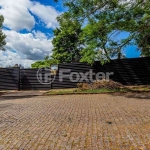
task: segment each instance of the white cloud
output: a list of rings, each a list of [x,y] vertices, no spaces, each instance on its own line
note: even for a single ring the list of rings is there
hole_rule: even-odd
[[[25,68],[26,66],[26,68],[31,66],[29,65],[35,62],[33,60],[29,60],[21,57],[19,53],[15,52],[15,53],[11,51],[4,51],[6,52],[0,51],[0,56],[1,58],[0,63],[0,67],[4,67],[13,66],[16,64],[22,64]]]
[[[32,6],[29,8],[31,12],[37,16],[41,19],[41,21],[45,23],[47,28],[54,28],[59,25],[58,24],[58,23],[56,19],[61,13],[57,11],[54,7],[50,6],[41,5],[40,3],[36,2],[32,3]]]
[[[10,57],[15,60],[12,61],[14,62],[22,60],[27,60],[24,62],[29,63],[28,66],[30,66],[30,62],[32,62],[38,60],[42,60],[45,56],[50,55],[51,55],[53,47],[52,43],[52,39],[50,39],[43,33],[39,31],[34,31],[34,33],[30,33],[22,34],[12,30],[11,31],[7,30],[3,30],[3,31],[7,36],[6,41],[7,43],[6,48],[6,52],[0,53],[3,54],[8,58],[4,61],[8,60],[7,63],[7,65],[12,65],[12,62],[9,61]],[[13,50],[17,51],[15,52],[17,53],[10,52]],[[12,56],[6,56],[5,53],[10,55]],[[16,56],[17,54],[17,58]]]
[[[56,19],[56,17],[61,14],[54,7],[50,6],[46,6],[39,3],[35,1],[27,0],[0,0],[0,16],[1,14],[5,17],[4,26],[9,28],[11,30],[3,30],[7,37],[6,40],[7,43],[5,52],[0,51],[0,57],[2,58],[0,61],[0,65],[6,66],[7,65],[21,64],[25,66],[30,66],[30,64],[37,60],[42,60],[45,56],[50,55],[51,55],[53,46],[52,45],[52,40],[52,36],[48,33],[43,33],[40,31],[35,31],[34,27],[36,23],[40,21],[40,25],[44,23],[44,27],[49,28],[54,28],[59,25]],[[31,33],[25,33],[23,34],[18,31],[24,30],[23,29],[29,30],[27,31]],[[37,20],[33,17],[36,16],[40,19],[36,22],[34,21]]]
[[[17,31],[24,29],[26,29],[30,31],[34,26],[35,24],[35,20],[33,16],[29,13],[28,8],[33,4],[28,0],[15,0],[15,2],[12,0],[0,0],[0,7],[1,5],[0,14],[2,14],[3,15],[5,19],[4,24],[6,26],[11,29],[13,29]]]
[[[32,32],[35,38],[39,39],[43,40],[41,39],[46,39],[47,37],[45,34],[40,31],[37,31],[33,30]]]
[[[34,28],[35,24],[35,19],[33,15],[29,12],[29,10],[35,15],[44,23],[47,28],[54,28],[59,25],[58,24],[57,19],[56,21],[57,16],[61,14],[61,13],[57,11],[54,7],[50,6],[43,5],[35,1],[25,0],[14,0],[16,1],[10,0],[0,0],[0,15],[1,13],[4,17],[5,18],[4,25],[11,29],[18,31],[23,30],[21,29],[26,29],[29,31]]]

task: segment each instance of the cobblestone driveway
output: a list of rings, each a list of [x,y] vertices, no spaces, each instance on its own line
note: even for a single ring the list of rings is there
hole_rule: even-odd
[[[118,96],[101,94],[103,95],[81,95],[59,96],[49,96],[8,97],[0,97],[0,150],[84,150],[141,150],[150,150],[149,144],[150,140],[150,98],[140,97],[133,98],[133,96]]]

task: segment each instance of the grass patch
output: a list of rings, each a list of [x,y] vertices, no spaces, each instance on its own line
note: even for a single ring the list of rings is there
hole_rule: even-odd
[[[150,86],[125,86],[119,89],[107,89],[103,88],[99,89],[93,89],[81,90],[77,88],[65,89],[53,89],[45,93],[44,95],[64,95],[79,94],[99,94],[114,93],[126,93],[130,92],[131,93],[150,92]]]
[[[61,89],[59,90],[51,90],[45,93],[44,95],[64,95],[79,94],[97,94],[104,93],[102,94],[108,93],[112,93],[121,92],[121,93],[125,92],[129,92],[128,89],[113,89],[115,90],[107,89],[90,89],[86,90],[82,91],[84,90],[72,89],[67,89],[69,90],[65,89],[66,90]]]

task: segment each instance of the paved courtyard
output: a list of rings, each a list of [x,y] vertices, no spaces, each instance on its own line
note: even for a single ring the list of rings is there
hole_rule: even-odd
[[[14,96],[8,95],[0,97],[0,150],[150,150],[150,97],[136,94],[122,95],[117,95],[111,94],[107,95],[103,94],[91,95],[85,95],[56,96],[50,96],[22,95]]]

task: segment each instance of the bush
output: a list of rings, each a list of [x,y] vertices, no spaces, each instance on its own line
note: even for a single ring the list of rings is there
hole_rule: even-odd
[[[91,89],[89,83],[78,83],[77,85],[80,90],[86,90]]]
[[[101,80],[97,80],[92,83],[78,83],[77,85],[80,90],[96,89],[112,89],[110,90],[119,89],[122,87],[123,87],[123,85],[119,83],[112,80],[109,80],[103,79]]]

